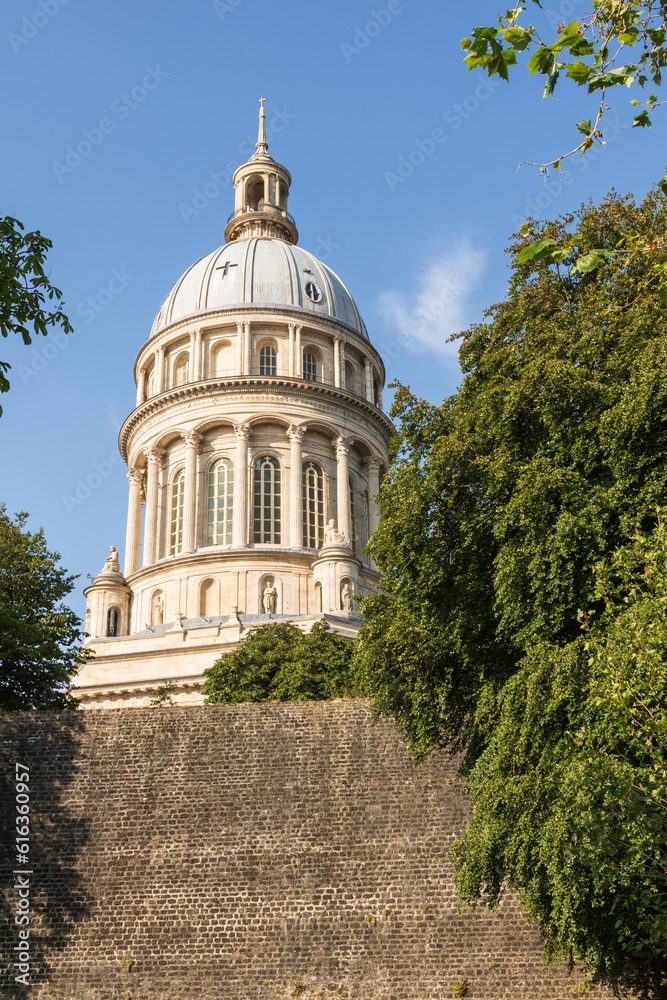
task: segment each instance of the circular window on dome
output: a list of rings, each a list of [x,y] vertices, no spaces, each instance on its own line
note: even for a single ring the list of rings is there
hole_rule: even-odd
[[[323,294],[321,290],[315,282],[310,280],[305,283],[304,287],[307,297],[316,303],[321,302],[323,298]]]

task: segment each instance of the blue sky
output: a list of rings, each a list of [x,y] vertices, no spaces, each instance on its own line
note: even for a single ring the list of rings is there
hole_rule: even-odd
[[[117,430],[134,405],[133,362],[164,296],[189,264],[222,244],[224,225],[233,204],[230,170],[248,157],[255,139],[259,95],[266,94],[271,154],[293,173],[290,203],[302,244],[336,270],[355,297],[388,371],[434,403],[455,391],[459,376],[455,350],[445,338],[480,318],[485,307],[503,297],[508,275],[504,247],[527,213],[550,217],[602,196],[612,187],[641,196],[663,173],[665,157],[659,129],[631,131],[630,93],[623,90],[611,108],[605,150],[569,162],[563,179],[545,181],[520,161],[548,159],[575,144],[573,125],[593,109],[582,92],[565,84],[555,100],[541,101],[542,83],[517,72],[514,86],[489,84],[481,72],[467,73],[459,42],[475,25],[493,23],[498,5],[484,0],[459,5],[409,0],[325,4],[255,0],[173,0],[85,4],[80,0],[5,0],[0,13],[2,101],[2,211],[47,235],[55,244],[49,256],[50,277],[63,291],[77,336],[40,339],[31,348],[7,341],[0,342],[0,357],[13,365],[0,428],[3,476],[0,497],[11,511],[28,510],[70,572],[82,574],[70,604],[81,614],[86,574],[99,572],[110,544],[124,545],[127,483],[117,452]],[[582,1],[560,0],[530,12],[541,29],[584,12]],[[90,477],[97,485],[75,506],[66,501]]]

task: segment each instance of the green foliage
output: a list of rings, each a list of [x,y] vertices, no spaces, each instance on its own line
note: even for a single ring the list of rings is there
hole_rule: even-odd
[[[455,982],[453,986],[453,993],[455,997],[464,997],[468,995],[468,981],[466,977],[465,977],[460,980]]]
[[[2,667],[0,674],[0,711],[15,711],[33,709],[55,709],[75,707],[77,702],[66,693],[70,679],[90,654],[80,646],[83,635],[78,617],[60,602],[72,591],[74,578],[58,565],[59,555],[48,551],[42,530],[32,533],[23,529],[28,515],[20,512],[12,521],[6,514],[4,505],[0,505],[0,660]]]
[[[663,311],[635,294],[645,275],[639,265],[632,274],[613,259],[591,273],[572,271],[570,259],[551,265],[535,256],[519,259],[526,240],[512,246],[513,273],[507,298],[464,334],[460,354],[463,376],[460,391],[437,407],[418,399],[399,383],[392,413],[400,422],[395,458],[380,494],[381,523],[369,546],[384,575],[384,594],[365,598],[357,661],[361,683],[374,700],[374,713],[393,716],[417,760],[437,746],[466,753],[463,770],[476,794],[476,820],[465,850],[478,844],[477,868],[460,868],[459,885],[464,899],[496,901],[505,883],[522,891],[527,907],[541,919],[550,954],[568,954],[600,965],[653,939],[634,902],[622,909],[622,892],[649,893],[633,866],[619,863],[616,844],[609,839],[616,795],[622,797],[622,823],[642,809],[628,797],[626,775],[609,765],[598,775],[563,741],[567,727],[584,732],[589,713],[590,654],[584,647],[580,609],[602,613],[608,593],[599,589],[599,563],[657,525],[656,509],[667,504],[667,354]],[[662,210],[659,196],[651,195],[641,206],[613,195],[547,227],[548,238],[586,248],[626,231],[649,234]],[[503,778],[484,786],[481,777],[495,767]],[[560,796],[571,796],[561,813],[548,811]],[[521,768],[515,784],[506,780],[517,758]],[[642,895],[647,921],[660,919]],[[591,847],[594,834],[605,865]]]
[[[47,335],[49,327],[61,326],[66,333],[72,332],[72,327],[67,317],[59,307],[62,297],[60,290],[52,285],[44,269],[47,251],[53,244],[39,232],[23,233],[24,226],[17,220],[8,216],[0,219],[0,332],[4,338],[12,334],[20,334],[25,344],[31,344],[33,335]],[[11,385],[5,374],[11,367],[7,362],[0,362],[0,392],[7,392]],[[57,308],[49,312],[43,308],[47,298],[54,301]]]
[[[624,954],[646,949],[662,957],[667,953],[667,533],[662,524],[653,532],[616,551],[599,570],[599,595],[603,602],[601,615],[582,616],[586,635],[563,647],[546,643],[534,646],[499,696],[494,714],[486,718],[487,744],[467,780],[473,796],[473,818],[469,829],[455,849],[457,890],[466,903],[481,899],[494,907],[507,889],[518,889],[527,912],[539,921],[549,957],[559,954],[583,960],[595,969],[610,968]]]
[[[306,635],[295,624],[284,622],[265,625],[252,629],[239,648],[223,655],[212,667],[204,672],[206,679],[203,690],[208,704],[240,703],[245,702],[318,700],[359,696],[362,692],[354,676],[352,667],[353,644],[332,631],[326,622],[318,621]]]
[[[545,78],[543,97],[552,96],[561,73],[592,94],[599,95],[597,114],[574,125],[580,135],[574,148],[536,166],[546,175],[552,169],[559,170],[563,159],[579,152],[583,154],[595,143],[604,144],[605,115],[610,111],[610,92],[614,87],[643,88],[648,84],[657,91],[662,86],[662,73],[667,61],[667,7],[661,1],[611,3],[606,0],[592,0],[590,7],[578,20],[560,23],[553,38],[545,41],[534,26],[518,24],[528,7],[524,5],[508,10],[496,25],[479,27],[461,43],[469,69],[484,68],[488,73],[509,81],[509,67],[517,64],[517,52],[526,52],[526,67],[530,75],[539,74]],[[634,268],[638,256],[648,257],[651,265],[641,292],[653,285],[659,302],[667,302],[667,266],[651,259],[655,250],[666,248],[667,230],[663,219],[660,230],[644,240],[620,239],[617,243],[591,247],[586,257],[572,260],[572,267],[583,273],[599,266],[606,256],[619,256],[628,268]],[[645,101],[631,99],[631,106],[646,105],[634,118],[633,127],[652,127],[652,113],[663,103],[654,92]],[[553,247],[551,253],[546,252],[542,239],[537,239],[529,250],[552,263],[571,251],[571,246]],[[659,190],[667,194],[666,176],[656,183]],[[540,0],[531,0],[540,7]]]

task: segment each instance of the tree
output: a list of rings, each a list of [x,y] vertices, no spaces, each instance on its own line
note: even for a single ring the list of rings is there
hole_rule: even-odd
[[[539,921],[549,957],[581,958],[595,969],[609,969],[625,954],[644,950],[667,957],[667,532],[661,523],[651,536],[639,536],[599,568],[598,593],[604,601],[601,617],[582,616],[586,635],[563,647],[545,643],[534,646],[499,696],[495,713],[485,721],[489,740],[467,781],[474,799],[471,826],[454,850],[456,884],[462,900],[495,906],[507,889],[518,889],[528,914]]]
[[[0,676],[0,711],[18,711],[32,709],[52,710],[73,707],[78,703],[68,692],[69,681],[90,654],[80,646],[83,635],[78,617],[60,602],[72,591],[74,579],[58,563],[61,556],[48,550],[42,529],[35,533],[25,530],[26,513],[18,513],[12,521],[6,513],[4,505],[0,505],[0,661],[2,665]]]
[[[286,622],[265,625],[252,629],[239,648],[223,655],[213,666],[204,672],[206,679],[203,691],[207,704],[220,704],[249,702],[318,700],[358,696],[361,692],[352,672],[353,644],[330,629],[326,621],[315,622],[310,633],[303,633],[296,625]]]
[[[513,711],[512,726],[526,715],[526,736],[544,709],[549,739],[562,738],[563,704],[580,725],[587,710],[585,659],[581,663],[581,608],[592,614],[606,607],[603,595],[596,596],[600,562],[630,543],[637,531],[651,532],[667,496],[667,346],[664,336],[665,311],[637,293],[651,264],[639,260],[632,271],[614,257],[589,274],[569,271],[578,247],[615,239],[627,228],[650,233],[663,211],[662,197],[654,192],[640,205],[616,195],[545,226],[549,238],[572,241],[571,259],[558,263],[522,258],[525,237],[510,246],[513,272],[506,300],[490,308],[463,336],[460,354],[463,377],[458,393],[436,406],[420,400],[398,383],[392,415],[400,421],[393,461],[380,495],[381,521],[369,547],[384,576],[384,594],[364,598],[357,660],[360,682],[374,701],[373,712],[393,716],[417,760],[437,747],[466,752],[462,770],[473,792],[483,785],[481,775],[510,766],[516,729],[503,725],[503,712]],[[594,928],[600,910],[574,905],[576,895],[588,896],[572,858],[566,882],[542,867],[539,888],[551,906],[555,895],[570,924],[556,933],[542,902],[531,903],[530,865],[502,869],[542,919],[551,950],[602,965],[621,952],[609,922]],[[546,780],[528,744],[522,793],[513,803],[494,786],[499,801],[493,814],[491,797],[477,796],[475,844],[503,853],[499,828],[532,827],[543,814]],[[459,875],[464,899],[497,898],[500,882],[474,881],[472,862]],[[596,834],[613,863],[617,848],[601,829]],[[575,807],[561,804],[563,815],[571,816]],[[642,930],[631,947],[647,940]]]
[[[631,106],[643,108],[634,117],[633,127],[652,127],[652,113],[664,103],[659,97],[663,71],[667,63],[667,9],[663,2],[611,2],[607,0],[592,0],[590,11],[570,23],[558,22],[552,39],[544,39],[532,24],[526,25],[523,15],[529,8],[523,5],[508,10],[495,26],[478,27],[461,42],[469,70],[481,67],[507,81],[511,68],[517,64],[517,53],[526,53],[526,70],[544,77],[543,97],[553,96],[561,75],[595,96],[595,109],[590,118],[584,118],[575,126],[578,134],[576,143],[570,151],[556,153],[549,161],[536,164],[547,175],[550,169],[559,170],[563,159],[577,153],[584,154],[595,142],[604,145],[605,115],[613,88],[652,90],[647,99],[631,98]],[[639,258],[649,258],[644,283],[640,290],[655,289],[662,304],[667,304],[667,266],[664,261],[652,259],[656,249],[664,250],[667,236],[665,221],[661,219],[657,230],[649,234],[623,233],[615,244],[600,243],[573,257],[570,244],[547,243],[538,238],[524,249],[524,260],[537,254],[550,263],[568,258],[574,271],[586,272],[600,265],[606,257],[615,256],[632,269]],[[658,181],[658,187],[667,195],[667,175]],[[540,0],[531,0],[540,8]]]
[[[17,220],[8,216],[0,219],[0,331],[5,338],[12,334],[20,334],[25,345],[31,344],[33,335],[47,335],[49,326],[53,327],[61,325],[66,334],[73,331],[72,327],[67,317],[59,307],[62,297],[61,291],[52,285],[44,270],[47,251],[53,244],[38,231],[23,234],[24,226]],[[8,392],[10,385],[5,373],[12,367],[6,362],[0,361],[0,392]],[[47,298],[55,301],[57,308],[49,312],[43,308]]]

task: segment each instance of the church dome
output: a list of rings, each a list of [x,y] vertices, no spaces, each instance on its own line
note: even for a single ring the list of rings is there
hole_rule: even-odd
[[[151,336],[178,320],[212,311],[244,307],[271,308],[280,307],[334,319],[368,339],[368,334],[353,298],[338,276],[309,252],[282,239],[266,237],[235,240],[200,259],[186,271],[163,302],[153,325]]]

